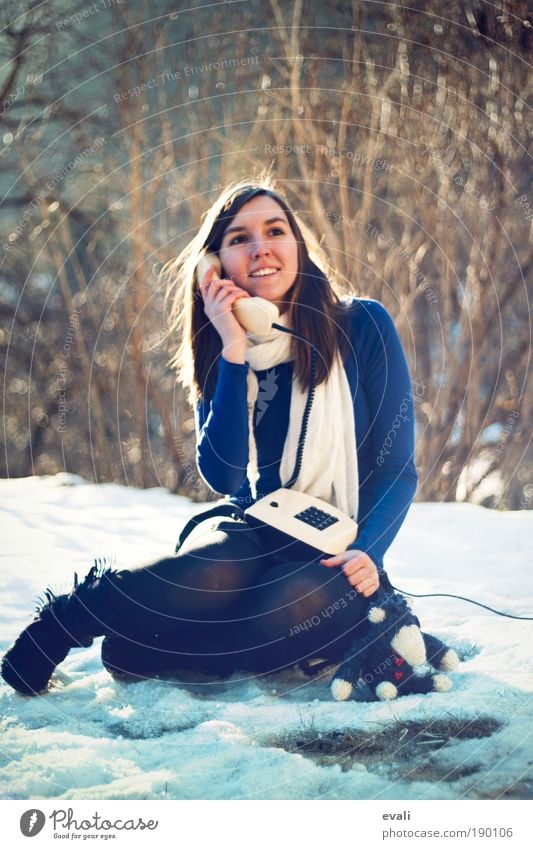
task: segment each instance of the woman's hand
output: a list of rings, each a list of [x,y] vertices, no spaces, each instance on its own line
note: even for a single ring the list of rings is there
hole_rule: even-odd
[[[230,279],[213,279],[216,270],[211,266],[204,276],[200,286],[200,290],[204,303],[204,312],[214,326],[222,340],[224,358],[232,362],[245,362],[246,332],[239,323],[232,312],[233,303],[240,298],[249,298],[249,294],[239,287]]]
[[[331,557],[321,559],[320,563],[328,567],[341,567],[350,585],[354,587],[358,593],[366,597],[371,596],[379,587],[379,577],[377,567],[369,556],[360,550],[350,549],[346,551]]]

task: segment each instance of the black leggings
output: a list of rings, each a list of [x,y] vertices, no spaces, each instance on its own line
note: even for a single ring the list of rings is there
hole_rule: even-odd
[[[338,661],[351,644],[356,630],[364,627],[369,602],[352,588],[340,569],[327,568],[314,560],[302,559],[302,547],[296,542],[282,551],[272,549],[258,533],[241,519],[217,517],[202,521],[185,540],[176,556],[164,558],[149,566],[114,573],[110,600],[114,621],[120,623],[104,641],[102,651],[103,662],[112,673],[147,676],[184,668],[193,668],[223,674],[239,669],[274,671],[314,657]]]

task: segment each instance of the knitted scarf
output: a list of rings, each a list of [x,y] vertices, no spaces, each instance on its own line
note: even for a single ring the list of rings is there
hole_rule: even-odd
[[[293,488],[326,501],[356,520],[358,512],[358,465],[353,402],[345,370],[337,352],[328,379],[316,387],[308,425],[300,472]],[[290,359],[291,336],[273,328],[268,334],[248,334],[246,360],[249,364],[247,393],[249,426],[249,460],[247,472],[254,497],[256,497],[256,484],[259,476],[253,423],[255,403],[258,399],[259,387],[255,371],[269,369]],[[290,479],[294,469],[303,414],[307,399],[307,389],[302,393],[297,380],[293,377],[291,393],[289,424],[280,465],[280,476],[282,484]],[[283,313],[276,322],[287,327],[287,313]]]

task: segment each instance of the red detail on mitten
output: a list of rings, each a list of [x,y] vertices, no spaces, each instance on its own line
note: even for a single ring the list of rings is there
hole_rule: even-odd
[[[404,673],[398,671],[394,673],[394,677],[397,682],[398,680],[398,682],[402,680],[404,676]]]
[[[396,656],[394,661],[396,666],[400,666],[403,665],[404,661],[404,660],[402,657],[398,656]]]

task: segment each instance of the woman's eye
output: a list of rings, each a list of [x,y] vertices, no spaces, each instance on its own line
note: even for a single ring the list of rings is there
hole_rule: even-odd
[[[240,244],[245,240],[249,237],[245,234],[240,234],[230,239],[229,246]],[[279,227],[274,227],[269,230],[268,235],[270,236],[285,235],[285,231]]]

